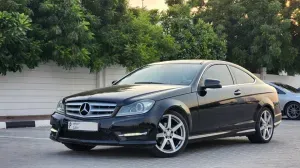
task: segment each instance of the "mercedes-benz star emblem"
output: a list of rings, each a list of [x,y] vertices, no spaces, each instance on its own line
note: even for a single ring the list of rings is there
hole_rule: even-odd
[[[87,103],[83,103],[80,107],[80,111],[79,111],[81,115],[85,115],[84,116],[88,114],[90,110],[90,105]]]

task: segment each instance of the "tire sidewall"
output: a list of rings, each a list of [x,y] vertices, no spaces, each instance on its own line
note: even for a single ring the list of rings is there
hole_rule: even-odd
[[[185,132],[186,134],[184,143],[181,148],[177,151],[173,153],[165,153],[161,151],[158,148],[157,150],[156,144],[151,150],[152,152],[155,156],[164,158],[169,157],[173,157],[179,154],[184,151],[184,150],[186,147],[188,143],[189,131],[188,125],[186,120],[182,115],[175,111],[170,111],[166,113],[164,113],[164,115],[169,114],[171,114],[179,118],[183,123],[185,128]],[[159,121],[160,123],[160,120]],[[158,123],[157,124],[158,126]]]

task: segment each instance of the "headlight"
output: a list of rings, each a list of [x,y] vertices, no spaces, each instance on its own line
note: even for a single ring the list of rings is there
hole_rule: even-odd
[[[142,101],[136,102],[126,106],[121,107],[121,108],[117,114],[117,116],[124,116],[131,115],[142,114],[148,112],[153,106],[155,102],[156,101],[150,100],[144,100]]]
[[[64,103],[63,105],[62,100],[60,100],[57,105],[57,107],[55,111],[56,112],[62,114],[64,114],[65,109],[64,108]]]

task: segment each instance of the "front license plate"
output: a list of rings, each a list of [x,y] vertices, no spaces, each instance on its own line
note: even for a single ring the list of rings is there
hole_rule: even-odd
[[[92,122],[81,122],[73,121],[69,121],[68,124],[68,130],[81,131],[98,131],[98,123]]]

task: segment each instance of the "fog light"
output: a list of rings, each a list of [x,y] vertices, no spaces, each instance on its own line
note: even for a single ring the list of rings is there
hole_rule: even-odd
[[[51,128],[51,132],[53,132],[57,133],[58,131],[53,128]]]
[[[147,132],[143,132],[141,133],[128,133],[118,135],[121,137],[126,137],[139,136],[147,135]]]

